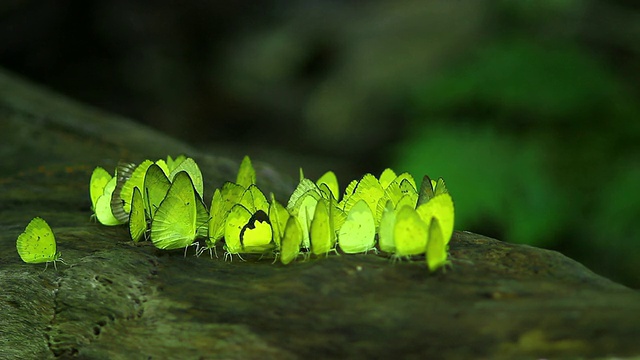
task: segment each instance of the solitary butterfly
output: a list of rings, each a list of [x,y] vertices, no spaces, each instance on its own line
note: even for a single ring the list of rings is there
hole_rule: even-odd
[[[53,262],[56,268],[55,261],[62,261],[60,254],[57,250],[55,238],[50,226],[41,217],[36,217],[30,221],[23,233],[18,236],[16,243],[16,247],[19,255],[24,262],[29,263],[39,263],[46,262],[47,267],[49,262]]]

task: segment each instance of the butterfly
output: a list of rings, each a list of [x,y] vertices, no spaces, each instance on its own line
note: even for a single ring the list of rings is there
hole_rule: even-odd
[[[291,216],[287,221],[285,228],[283,237],[281,241],[280,252],[280,257],[282,264],[287,265],[300,255],[300,248],[302,241],[302,229],[299,222],[295,216]]]
[[[376,230],[374,217],[366,201],[363,199],[355,203],[347,214],[346,220],[339,229],[338,240],[338,245],[343,252],[349,254],[365,252],[374,248],[375,244],[375,236]]]
[[[131,204],[131,210],[129,214],[129,231],[131,238],[134,242],[138,242],[147,229],[147,223],[145,213],[144,203],[142,195],[138,187],[134,187]]]
[[[250,186],[256,183],[256,174],[255,170],[252,165],[252,163],[249,156],[245,156],[242,161],[239,168],[236,179],[236,183],[246,189]]]
[[[203,228],[208,220],[208,215],[202,201],[197,194],[190,177],[188,173],[183,170],[176,174],[164,200],[160,204],[151,223],[151,239],[154,245],[159,248],[168,250],[172,249],[185,248],[193,243],[198,233],[198,228]]]
[[[273,231],[267,214],[264,210],[258,209],[254,213],[242,204],[235,204],[228,215],[225,224],[225,248],[228,254],[253,253],[264,253],[274,248],[273,237]]]
[[[16,248],[21,259],[27,263],[39,263],[46,262],[48,267],[48,262],[53,262],[55,267],[56,260],[63,262],[58,251],[54,235],[50,227],[44,219],[37,217],[31,220],[23,233],[18,236],[16,243]]]
[[[426,262],[429,269],[432,272],[450,263],[447,259],[447,241],[443,236],[443,232],[439,224],[440,224],[438,219],[434,217],[431,221],[429,229],[428,241],[426,245]]]

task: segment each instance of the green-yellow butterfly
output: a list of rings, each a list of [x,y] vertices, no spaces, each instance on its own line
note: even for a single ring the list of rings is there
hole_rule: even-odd
[[[256,184],[256,173],[249,156],[245,156],[242,161],[239,168],[236,180],[236,183],[246,189],[251,185]]]
[[[94,211],[97,219],[101,224],[108,226],[120,225],[125,222],[117,219],[113,214],[111,205],[112,201],[113,193],[117,183],[117,178],[113,177],[109,181],[105,187],[101,196],[97,199]]]
[[[23,233],[18,236],[16,243],[16,247],[19,255],[24,262],[29,263],[39,263],[46,262],[48,267],[48,262],[53,262],[55,267],[55,261],[62,261],[56,247],[56,243],[54,235],[49,225],[42,218],[36,217],[30,221]]]
[[[271,193],[271,202],[269,208],[268,214],[272,228],[274,241],[276,248],[280,250],[281,241],[284,235],[286,224],[290,216],[290,214],[285,207],[276,200],[274,195],[275,194]]]
[[[156,163],[149,166],[144,178],[144,190],[143,195],[145,212],[148,219],[152,220],[160,204],[165,197],[171,185],[171,183],[161,166]]]
[[[258,210],[253,213],[241,204],[236,204],[232,208],[227,217],[225,228],[225,248],[228,254],[253,253],[265,253],[274,248],[273,237],[273,231],[267,214],[262,210]]]
[[[263,192],[254,184],[252,184],[246,189],[239,202],[253,213],[259,210],[266,212],[268,212],[269,204]]]
[[[330,192],[333,197],[337,199],[339,195],[339,186],[338,182],[337,177],[333,171],[327,171],[316,181],[316,185],[320,188],[324,184],[326,185]]]
[[[426,246],[426,262],[429,269],[432,272],[450,263],[447,259],[447,245],[441,229],[437,218],[433,218],[430,222],[428,240]]]
[[[426,224],[413,207],[405,205],[398,209],[394,226],[394,233],[393,237],[395,245],[395,251],[394,255],[396,258],[401,257],[424,254],[427,243],[428,229]]]
[[[93,171],[90,180],[90,196],[92,203],[92,211],[96,212],[95,211],[98,199],[103,195],[104,190],[106,186],[112,178],[112,177],[104,168],[100,167],[96,167]]]
[[[204,189],[203,178],[201,171],[198,166],[194,159],[190,158],[186,158],[176,166],[172,170],[168,177],[172,182],[178,172],[185,171],[189,175],[192,181],[195,190],[198,195],[203,199],[203,193]]]
[[[374,217],[366,201],[364,199],[357,202],[352,206],[342,227],[339,229],[338,244],[343,252],[349,254],[365,252],[374,248],[375,244],[375,236],[376,230]]]
[[[323,200],[328,201],[328,206],[329,216],[332,223],[331,225],[335,233],[335,230],[340,228],[346,219],[346,215],[341,208],[339,208],[338,202],[326,184],[322,182],[319,187]]]
[[[144,203],[142,195],[138,187],[134,187],[133,194],[131,202],[131,210],[129,214],[129,231],[131,238],[134,242],[138,242],[147,229],[147,223],[145,213]]]
[[[177,156],[174,160],[170,155],[168,156],[167,157],[167,161],[165,162],[162,160],[158,160],[157,163],[162,167],[164,167],[160,164],[165,163],[166,167],[167,168],[162,170],[166,170],[166,174],[170,174],[173,170],[185,160],[188,158],[184,155],[181,155]]]
[[[427,202],[436,196],[441,194],[448,193],[445,183],[443,178],[441,177],[436,181],[432,180],[426,175],[425,175],[421,184],[417,206],[419,206]]]
[[[411,174],[407,172],[404,172],[397,176],[395,180],[399,183],[401,183],[405,180],[407,180],[411,186],[413,190],[414,194],[415,193],[417,188],[415,180]]]
[[[384,193],[384,190],[377,179],[371,174],[365,174],[355,188],[352,195],[343,199],[344,204],[343,209],[345,213],[349,213],[352,207],[361,200],[365,201],[374,215],[375,213],[379,199],[383,197]],[[376,225],[379,221],[379,218],[376,222]]]
[[[120,222],[124,223],[128,221],[129,213],[131,210],[131,202],[134,187],[137,187],[142,190],[144,186],[144,178],[148,167],[154,163],[149,160],[145,160],[131,171],[132,166],[128,164],[119,164],[116,171],[118,182],[112,196],[111,205],[113,214]]]
[[[378,201],[375,214],[378,225],[388,201],[391,201],[394,209],[399,209],[401,206],[408,205],[414,208],[418,197],[415,189],[411,183],[411,181],[406,178],[395,177],[397,178],[389,183],[385,189],[384,194]]]
[[[225,231],[225,226],[226,220],[233,206],[239,203],[246,189],[240,185],[232,182],[226,182],[221,189],[216,189],[212,198],[210,209],[211,220],[209,222],[208,235],[205,241],[207,246],[209,249],[214,248],[216,243],[223,238]]]
[[[168,250],[181,248],[185,248],[191,245],[194,241],[197,235],[198,225],[205,225],[197,223],[198,219],[197,201],[201,201],[197,196],[192,182],[190,177],[186,172],[182,171],[175,176],[167,195],[158,208],[151,224],[151,239],[154,245],[159,248]]]
[[[330,200],[322,199],[318,200],[314,213],[313,219],[310,226],[310,238],[311,252],[316,255],[326,255],[327,253],[335,248],[336,240],[336,234],[333,226],[334,224],[331,212],[333,205],[330,197]]]
[[[395,180],[397,176],[395,172],[391,169],[390,168],[386,168],[381,174],[379,178],[379,181],[384,190],[385,189],[387,188],[391,182]]]
[[[303,177],[289,199],[287,206],[287,210],[291,213],[292,216],[296,217],[301,228],[303,238],[302,245],[307,250],[310,246],[310,240],[309,238],[310,226],[318,200],[322,198],[322,193],[316,184],[309,179]]]
[[[396,249],[394,237],[395,229],[396,218],[397,216],[392,200],[387,200],[381,218],[378,235],[378,242],[380,250],[387,253],[395,253]]]
[[[292,261],[297,258],[300,253],[300,246],[302,242],[302,230],[296,217],[291,215],[287,221],[285,228],[284,235],[281,242],[280,252],[280,256],[281,262],[285,265],[289,264]]]
[[[425,203],[419,206],[416,210],[417,212],[425,223],[429,223],[433,217],[437,218],[439,222],[439,227],[442,232],[442,236],[446,245],[449,241],[453,233],[454,225],[454,206],[453,201],[449,193],[442,193],[432,198]]]

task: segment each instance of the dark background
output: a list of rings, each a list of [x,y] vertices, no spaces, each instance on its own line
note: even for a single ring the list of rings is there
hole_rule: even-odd
[[[386,167],[411,172],[418,180],[425,174],[444,177],[456,203],[456,229],[477,232],[504,240],[560,250],[599,273],[640,289],[640,232],[636,225],[640,212],[640,4],[636,1],[554,0],[524,1],[263,1],[131,1],[9,0],[0,2],[0,65],[74,98],[129,117],[173,135],[207,151],[240,159],[243,154],[272,163],[296,177],[299,165],[311,179],[330,169],[337,173],[342,186],[368,171],[377,175]]]

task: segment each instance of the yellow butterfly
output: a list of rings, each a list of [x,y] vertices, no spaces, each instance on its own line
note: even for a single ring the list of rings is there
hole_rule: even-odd
[[[256,183],[256,173],[249,156],[245,156],[242,161],[239,168],[236,180],[236,184],[240,185],[246,189],[250,186]]]
[[[428,241],[426,245],[426,262],[429,269],[432,272],[444,266],[452,264],[447,259],[447,242],[443,236],[443,232],[439,224],[439,220],[434,217],[431,221],[429,229]]]
[[[144,189],[144,178],[148,168],[154,163],[150,160],[146,160],[137,166],[130,164],[119,164],[116,171],[117,183],[111,199],[111,207],[113,214],[120,222],[125,223],[128,221],[130,210],[131,212],[131,202],[133,194],[133,190],[136,186],[140,189]]]
[[[236,204],[232,208],[226,219],[225,228],[225,249],[229,255],[244,253],[264,253],[274,249],[273,236],[273,231],[267,214],[262,209],[252,213],[251,211],[241,204]]]
[[[449,193],[442,193],[435,196],[425,203],[419,205],[416,210],[417,212],[425,223],[430,223],[431,219],[434,218],[438,219],[439,225],[445,245],[449,242],[453,233],[454,223],[454,203]]]
[[[62,261],[58,252],[54,235],[49,225],[42,218],[36,217],[30,221],[23,233],[18,236],[16,243],[16,247],[19,255],[24,262],[29,263],[39,263],[46,262],[47,267],[49,262],[53,262],[55,267],[56,261]]]
[[[280,249],[280,257],[282,264],[287,265],[300,255],[300,246],[302,242],[302,230],[296,216],[291,216],[287,221]]]
[[[275,194],[271,193],[271,202],[269,208],[268,214],[272,228],[274,241],[276,248],[280,250],[281,241],[284,236],[284,234],[287,222],[290,216],[290,214],[285,207],[276,200],[274,195]]]
[[[346,220],[339,230],[338,239],[338,244],[340,248],[344,253],[351,254],[370,251],[375,245],[375,236],[376,230],[374,217],[366,201],[363,199],[355,203],[347,214]]]

